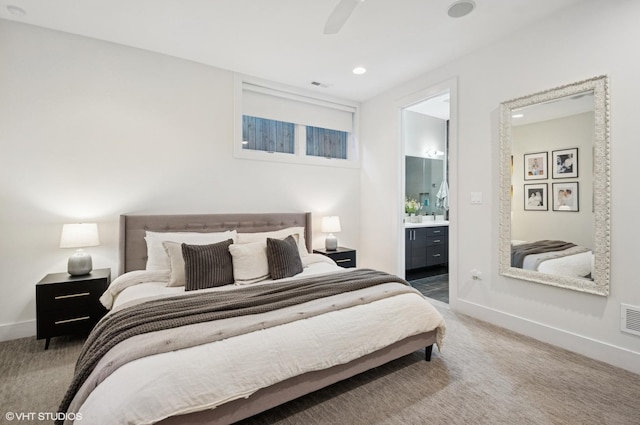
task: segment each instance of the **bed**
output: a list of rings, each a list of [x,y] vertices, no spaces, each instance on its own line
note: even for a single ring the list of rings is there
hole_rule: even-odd
[[[429,361],[434,343],[441,347],[446,329],[443,318],[421,294],[396,277],[368,269],[341,269],[330,258],[312,252],[311,213],[279,213],[275,214],[144,215],[121,215],[120,230],[120,275],[100,299],[110,311],[89,336],[77,364],[74,378],[60,408],[61,423],[109,424],[230,424],[423,348]],[[210,279],[208,271],[203,278],[200,260],[219,261],[213,249],[230,253],[235,282],[201,289],[197,285]],[[287,268],[289,259],[302,264],[302,272],[283,277],[275,264]],[[173,313],[179,309],[198,312],[191,323]],[[268,257],[269,277],[256,265],[266,249]],[[162,253],[156,249],[160,239],[169,265],[157,261]],[[181,262],[175,262],[176,244],[182,248]],[[128,337],[132,329],[152,328]],[[215,271],[229,267],[227,260]],[[180,243],[171,239],[187,238]]]
[[[543,240],[532,242],[513,240],[511,246],[511,266],[528,270],[538,271],[542,273],[553,275],[583,278],[591,279],[593,270],[593,252],[589,249],[569,242],[557,240]]]

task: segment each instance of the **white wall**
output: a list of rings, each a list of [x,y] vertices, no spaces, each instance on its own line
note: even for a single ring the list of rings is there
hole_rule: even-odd
[[[586,1],[531,28],[527,28],[500,43],[476,52],[396,88],[365,103],[362,116],[363,163],[362,176],[362,205],[370,205],[374,202],[381,207],[362,217],[363,241],[359,254],[363,265],[400,273],[398,251],[402,249],[398,232],[399,210],[394,204],[401,198],[399,101],[457,76],[457,99],[452,98],[452,106],[457,101],[457,120],[452,120],[451,157],[451,223],[450,304],[453,309],[563,347],[640,373],[640,337],[620,332],[620,303],[640,305],[640,288],[637,275],[637,242],[640,238],[637,214],[640,209],[640,198],[634,196],[640,147],[637,142],[638,127],[635,115],[640,84],[640,57],[630,54],[629,41],[640,39],[637,18],[640,14],[640,1]],[[611,295],[604,297],[498,276],[499,157],[498,110],[499,102],[607,73],[610,77],[612,186],[611,207]],[[483,204],[471,205],[471,192],[483,193]],[[482,281],[471,280],[471,269],[483,271]]]
[[[442,152],[446,152],[446,121],[438,118],[407,110],[405,110],[403,123],[404,131],[405,155],[417,157],[427,157],[427,151],[436,150]]]
[[[223,70],[136,49],[0,20],[0,267],[0,339],[35,334],[35,284],[47,273],[64,271],[71,251],[58,248],[62,223],[82,221],[98,221],[102,245],[86,250],[92,254],[95,268],[111,267],[113,278],[118,269],[118,215],[132,212],[165,213],[281,212],[310,211],[314,213],[315,247],[323,246],[324,236],[318,231],[321,215],[340,215],[343,231],[338,235],[341,245],[359,248],[360,170],[353,168],[334,168],[234,159],[232,155],[233,125],[233,74]]]

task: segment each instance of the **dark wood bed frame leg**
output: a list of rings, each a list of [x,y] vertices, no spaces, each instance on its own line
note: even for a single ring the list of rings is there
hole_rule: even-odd
[[[433,345],[432,345],[425,347],[425,361],[429,361],[431,360],[431,356],[433,347]]]

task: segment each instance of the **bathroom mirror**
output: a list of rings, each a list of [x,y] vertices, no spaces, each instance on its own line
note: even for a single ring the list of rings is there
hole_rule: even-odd
[[[604,75],[504,102],[500,106],[500,275],[605,296],[609,295],[610,267],[610,181],[608,79]]]
[[[412,199],[417,201],[419,208],[415,213],[419,215],[444,215],[446,211],[438,207],[437,199],[437,195],[442,185],[444,178],[444,158],[426,158],[410,156],[405,156],[405,194],[407,199]]]

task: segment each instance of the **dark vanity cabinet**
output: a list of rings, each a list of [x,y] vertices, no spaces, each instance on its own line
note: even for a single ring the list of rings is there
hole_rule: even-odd
[[[405,268],[408,270],[432,266],[441,265],[448,263],[448,226],[435,226],[433,227],[418,227],[405,229]]]

